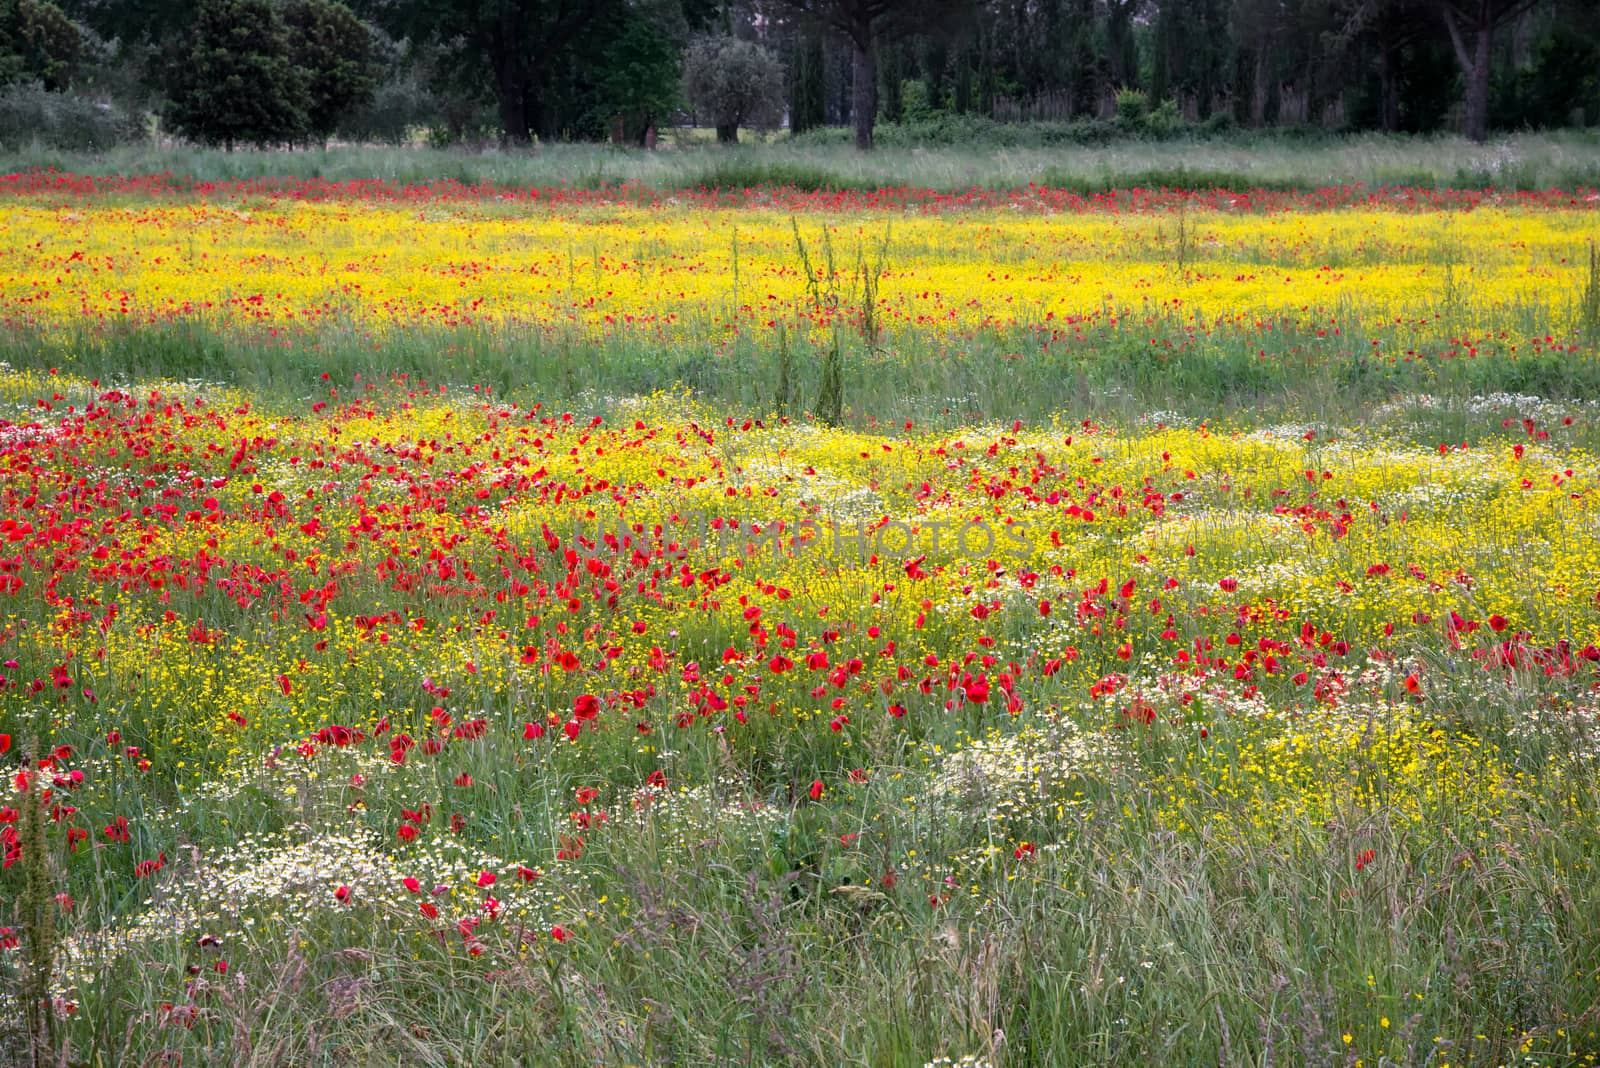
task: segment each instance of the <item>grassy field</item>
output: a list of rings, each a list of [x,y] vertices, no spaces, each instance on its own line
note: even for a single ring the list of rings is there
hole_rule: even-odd
[[[582,155],[469,158],[497,188],[402,188],[441,159],[359,154],[264,158],[191,157],[237,184],[36,179],[0,185],[0,973],[0,1062],[91,1065],[960,1064],[1584,1065],[1600,1056],[1600,525],[1600,227],[1587,192],[1197,190],[1111,196],[1006,188],[956,194],[944,161],[909,160],[924,191],[692,190],[668,171],[630,175],[655,191],[577,187]],[[1184,165],[1379,168],[1357,142]],[[588,158],[693,173],[690,153]],[[1543,166],[1582,143],[1533,138]],[[1445,145],[1424,167],[1466,167],[1464,147]]]
[[[631,183],[662,189],[769,184],[861,190],[910,186],[944,191],[1025,186],[1031,182],[1084,191],[1140,185],[1185,187],[1220,184],[1232,188],[1316,188],[1346,184],[1440,188],[1568,189],[1600,186],[1600,137],[1588,130],[1559,133],[1508,135],[1482,146],[1454,136],[1424,137],[1362,135],[1323,139],[1243,134],[1228,138],[1163,142],[1120,141],[1097,146],[884,148],[865,156],[846,146],[777,143],[729,148],[711,145],[674,146],[667,140],[659,151],[560,144],[519,152],[346,147],[296,152],[218,151],[171,147],[126,148],[96,155],[37,150],[0,157],[0,170],[21,171],[42,167],[87,174],[147,174],[164,172],[211,181],[285,177],[387,180],[409,185],[447,179],[473,184],[593,187]]]

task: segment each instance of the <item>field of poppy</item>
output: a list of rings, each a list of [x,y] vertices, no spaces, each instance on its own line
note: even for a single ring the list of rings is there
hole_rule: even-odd
[[[1593,1064],[1600,1051],[1600,388],[1596,194],[1259,193],[656,193],[271,182],[215,186],[32,173],[0,182],[0,767],[0,1060],[188,1064]]]

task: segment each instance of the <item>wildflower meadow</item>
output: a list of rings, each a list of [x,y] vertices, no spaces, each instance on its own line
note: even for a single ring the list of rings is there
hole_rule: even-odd
[[[1600,193],[1344,186],[1315,190],[878,189],[541,187],[273,178],[209,182],[27,171],[0,180],[0,1062],[99,1065],[1476,1065],[1592,1065],[1600,1038]]]

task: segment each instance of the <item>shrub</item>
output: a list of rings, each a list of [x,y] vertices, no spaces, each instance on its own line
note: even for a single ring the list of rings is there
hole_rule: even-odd
[[[146,133],[142,117],[132,115],[116,107],[71,94],[49,92],[37,83],[25,83],[0,91],[0,148],[10,151],[31,147],[65,151],[100,151],[142,139]]]
[[[1175,101],[1169,98],[1164,100],[1153,110],[1146,115],[1143,122],[1143,129],[1146,134],[1155,138],[1169,138],[1184,132],[1184,121]]]
[[[1148,98],[1144,90],[1125,88],[1116,92],[1116,118],[1119,124],[1130,129],[1137,129],[1145,118],[1149,108]]]

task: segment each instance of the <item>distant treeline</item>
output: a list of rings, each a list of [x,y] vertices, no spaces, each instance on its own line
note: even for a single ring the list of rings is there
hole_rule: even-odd
[[[0,145],[40,139],[78,148],[145,135],[154,115],[168,132],[211,144],[309,144],[335,137],[365,141],[621,140],[650,145],[659,131],[693,121],[732,141],[741,127],[787,128],[796,134],[831,126],[852,127],[858,147],[871,147],[876,122],[982,131],[990,124],[1043,123],[1112,135],[1162,136],[1273,127],[1461,133],[1480,141],[1492,130],[1549,128],[1600,123],[1600,3],[1595,0],[350,0],[0,0]]]

